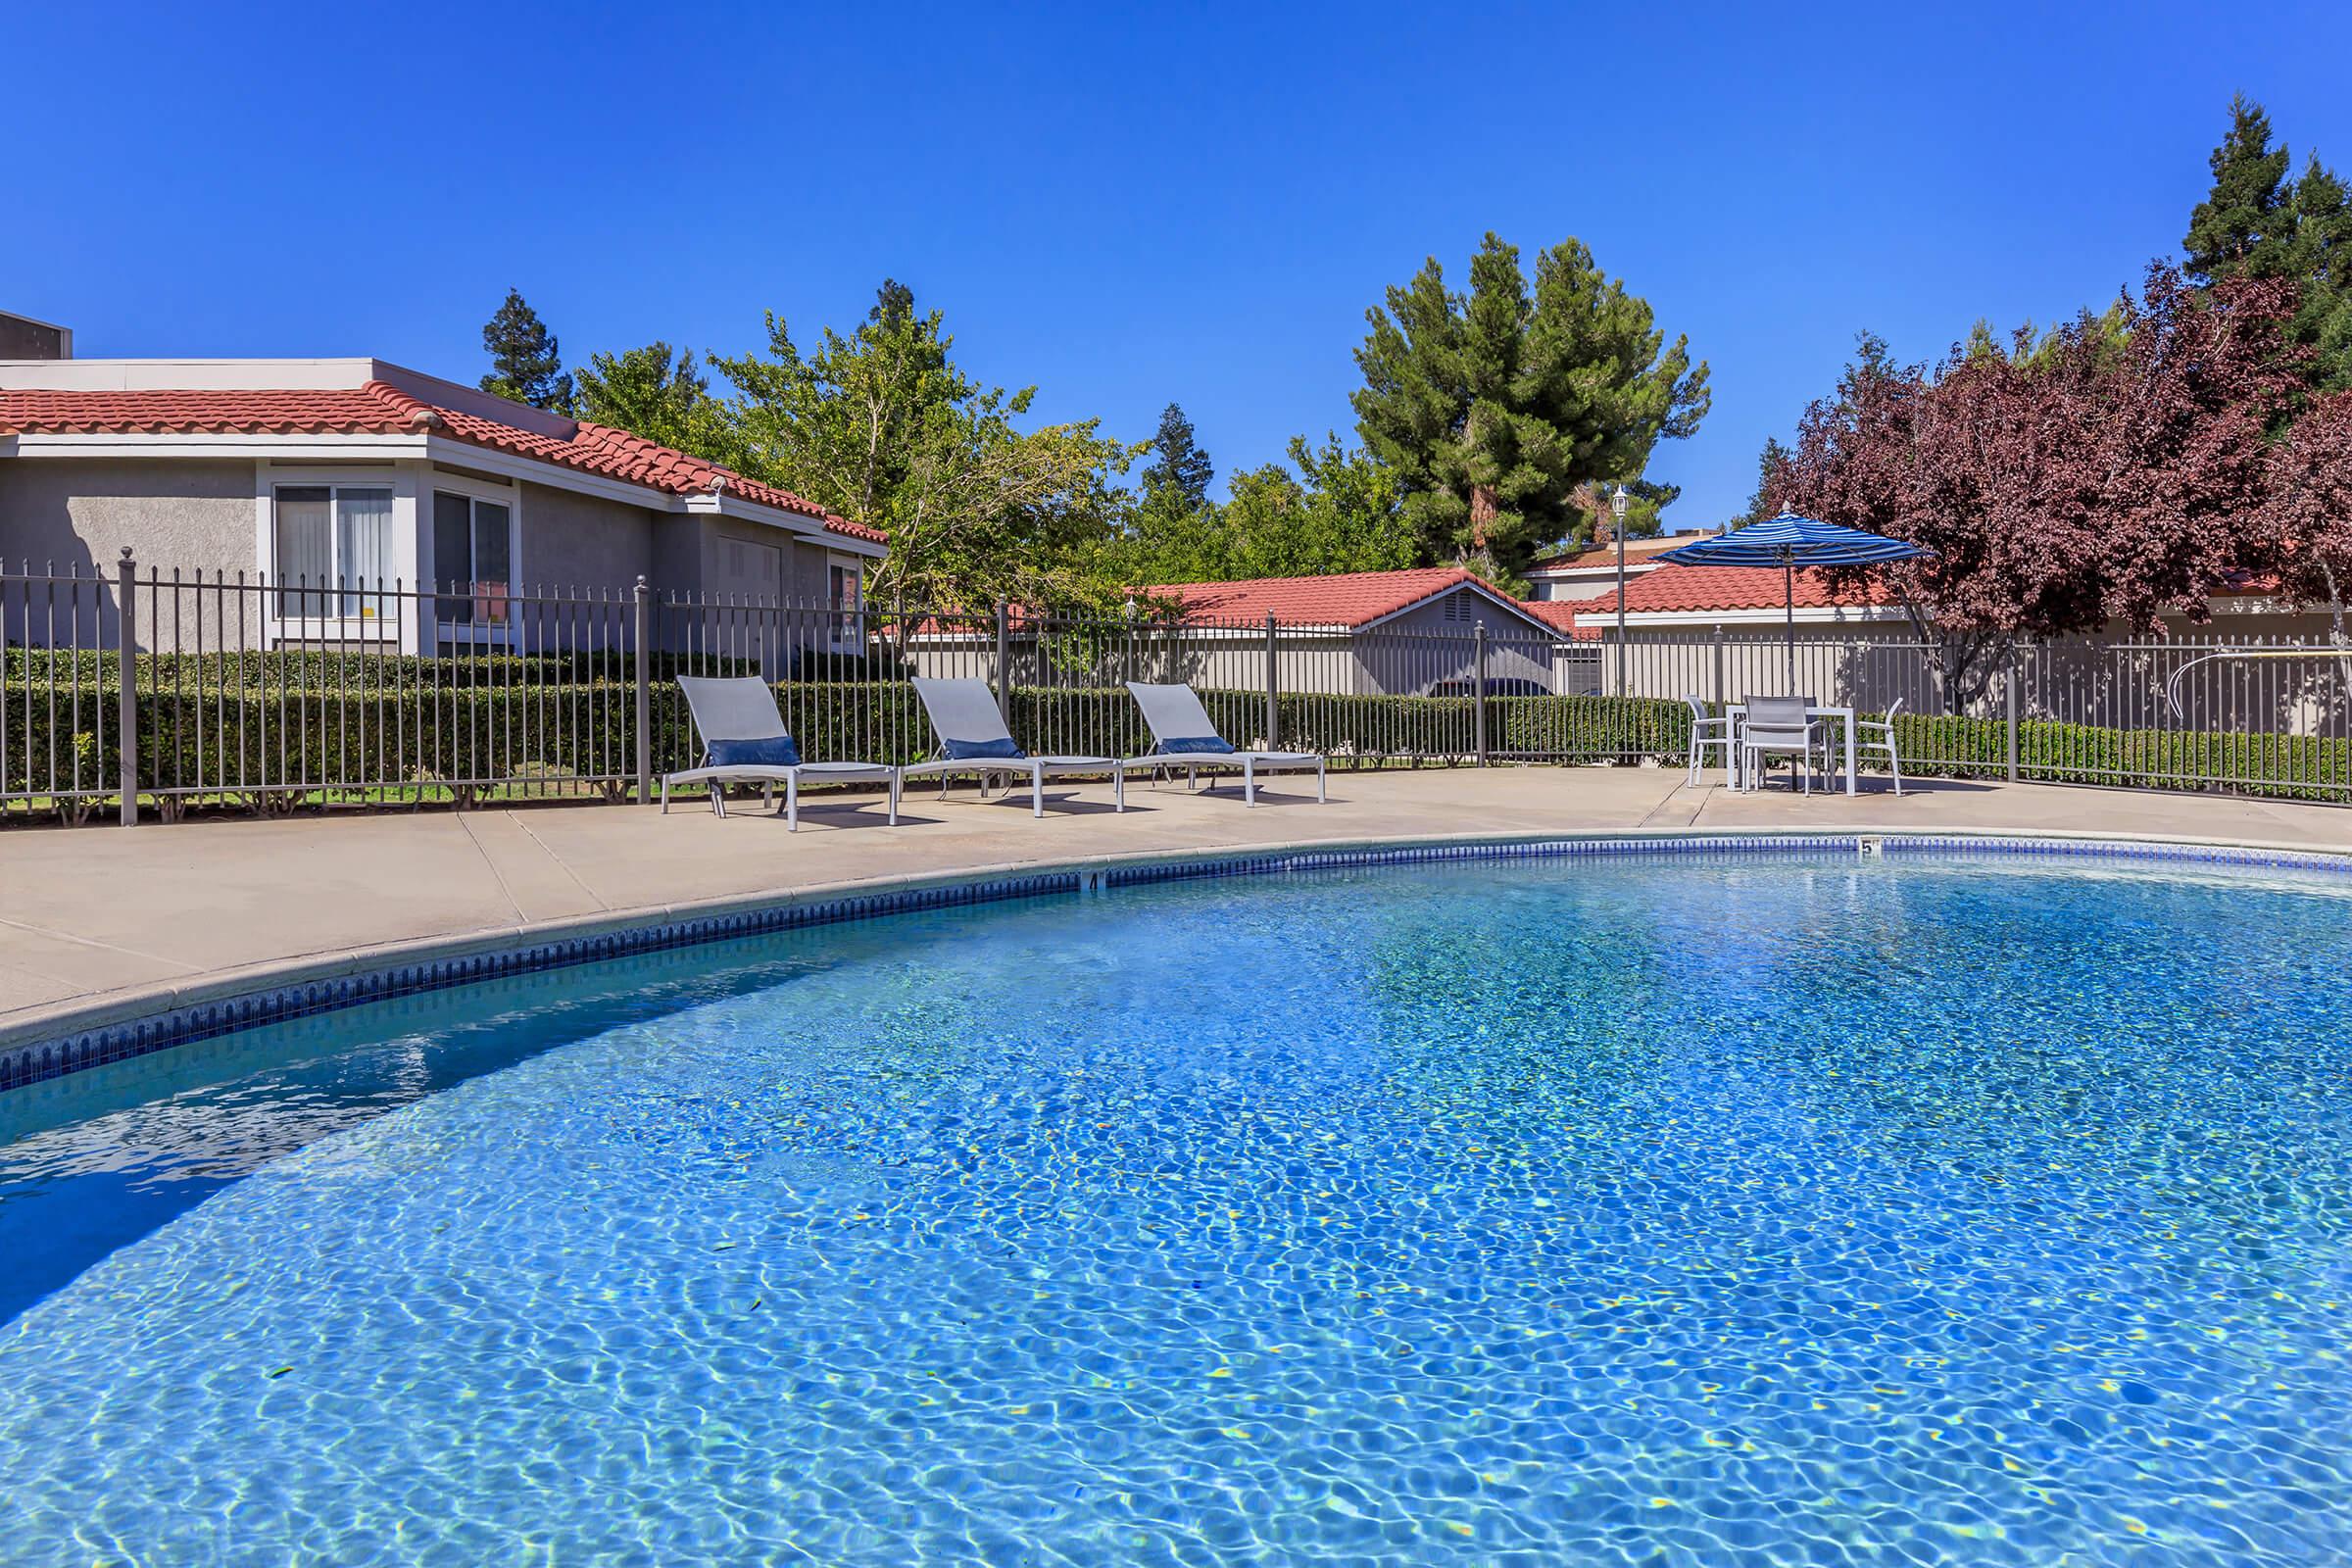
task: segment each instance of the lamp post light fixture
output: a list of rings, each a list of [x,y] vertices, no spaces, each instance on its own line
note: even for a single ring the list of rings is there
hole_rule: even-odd
[[[1629,510],[1629,496],[1624,484],[1618,483],[1610,500],[1610,510],[1613,515],[1617,560],[1616,583],[1617,603],[1617,694],[1621,699],[1628,695],[1626,638],[1627,634],[1625,519]]]

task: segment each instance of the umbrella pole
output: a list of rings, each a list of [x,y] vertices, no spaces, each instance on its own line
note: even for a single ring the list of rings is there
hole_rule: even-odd
[[[1785,551],[1784,558],[1786,600],[1786,625],[1788,687],[1789,695],[1796,695],[1796,663],[1793,619],[1793,553]]]

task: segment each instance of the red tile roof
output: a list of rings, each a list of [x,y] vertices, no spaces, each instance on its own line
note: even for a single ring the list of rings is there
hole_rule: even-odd
[[[680,496],[710,493],[715,485],[754,503],[820,519],[829,531],[881,543],[884,533],[826,513],[824,509],[791,492],[745,477],[719,466],[617,428],[576,420],[568,437],[545,434],[462,410],[424,402],[386,382],[372,380],[358,388],[115,391],[0,389],[0,433],[436,433],[452,439]]]
[[[1652,559],[1659,552],[1718,536],[1717,530],[1700,533],[1645,536],[1626,540],[1628,566],[1640,565],[1645,569],[1658,564]],[[1539,560],[1529,568],[1531,573],[1610,566],[1616,564],[1616,547],[1612,543],[1569,555],[1556,556]]]
[[[1536,608],[1508,597],[1470,572],[1457,567],[1429,567],[1400,570],[1161,585],[1141,590],[1152,597],[1179,602],[1185,621],[1233,620],[1261,621],[1270,614],[1282,623],[1359,627],[1470,584],[1473,592],[1522,613]]]
[[[1627,582],[1625,607],[1629,615],[1646,612],[1702,612],[1784,609],[1789,600],[1783,572],[1767,568],[1666,565]],[[1834,596],[1822,572],[1809,568],[1795,572],[1794,603],[1797,608],[1858,608],[1889,605],[1899,602],[1884,584],[1873,580],[1859,590]],[[1598,597],[1556,606],[1577,615],[1605,617],[1615,613],[1618,598],[1614,590]],[[1574,636],[1588,640],[1600,636],[1596,621],[1574,629]]]
[[[1519,608],[1562,632],[1575,633],[1575,616],[1591,608],[1593,602],[1590,600],[1573,601],[1532,601],[1522,604]]]

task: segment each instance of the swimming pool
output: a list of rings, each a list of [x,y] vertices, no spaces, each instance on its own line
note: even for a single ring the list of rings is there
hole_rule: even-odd
[[[2047,862],[1684,857],[1467,864],[1198,883],[928,913],[649,956],[372,1006],[169,1052],[0,1097],[0,1561],[61,1562],[1657,1563],[2315,1563],[2352,1556],[2352,879]]]

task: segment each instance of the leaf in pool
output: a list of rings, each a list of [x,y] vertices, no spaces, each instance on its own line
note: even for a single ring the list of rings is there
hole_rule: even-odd
[[[267,1374],[269,1379],[273,1380],[280,1378],[288,1374],[294,1369],[291,1364],[274,1369]]]

